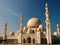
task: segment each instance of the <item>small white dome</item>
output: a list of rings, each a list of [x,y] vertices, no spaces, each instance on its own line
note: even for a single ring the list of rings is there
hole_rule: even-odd
[[[41,32],[43,32],[44,28],[43,30],[43,25],[41,23],[38,28],[40,28]]]
[[[32,29],[28,29],[27,33],[30,33],[30,30]]]
[[[24,27],[23,30],[26,30],[26,27]]]
[[[40,25],[39,26],[40,29],[44,27],[43,26],[42,24]]]
[[[17,32],[15,35],[16,36],[18,36]]]
[[[46,31],[43,31],[43,34],[46,34]]]
[[[14,32],[9,32],[11,33],[8,35],[13,36],[16,34]]]
[[[55,33],[53,35],[57,36],[57,32],[53,32]]]
[[[37,31],[41,30],[39,29],[41,28],[37,28]]]
[[[25,31],[29,29],[26,27],[24,27],[23,30],[25,30]]]

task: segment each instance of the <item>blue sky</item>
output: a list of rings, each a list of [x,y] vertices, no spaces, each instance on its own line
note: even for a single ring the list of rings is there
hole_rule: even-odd
[[[16,34],[16,31],[18,31],[20,27],[20,13],[23,12],[24,18],[24,26],[28,25],[27,24],[27,22],[30,18],[35,17],[36,17],[41,20],[42,23],[45,29],[45,3],[48,2],[50,15],[51,21],[52,32],[56,31],[56,24],[58,23],[60,26],[60,8],[59,3],[60,5],[60,0],[0,0],[0,35],[3,35],[4,26],[4,22],[7,22],[8,24],[8,28],[7,32],[10,33],[8,32],[14,31]]]

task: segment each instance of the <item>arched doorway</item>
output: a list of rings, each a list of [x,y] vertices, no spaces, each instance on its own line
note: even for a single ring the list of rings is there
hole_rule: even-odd
[[[31,43],[31,37],[28,37],[27,39],[27,43]]]
[[[23,40],[23,43],[26,43],[25,37]]]
[[[41,44],[43,44],[43,40],[44,41],[42,37],[41,39]]]
[[[33,43],[35,43],[35,39],[33,39]]]
[[[44,41],[45,39],[45,44],[47,44],[47,39],[45,37]]]
[[[41,44],[46,44],[47,43],[47,39],[45,38],[41,38]]]

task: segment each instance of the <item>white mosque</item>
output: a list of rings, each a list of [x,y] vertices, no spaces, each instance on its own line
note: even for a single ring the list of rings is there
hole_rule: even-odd
[[[45,4],[46,7],[45,7],[46,13],[45,12],[46,20],[45,20],[45,23],[46,23],[46,29],[44,29],[43,25],[42,25],[41,21],[37,18],[36,17],[29,19],[27,23],[27,26],[23,26],[23,16],[21,12],[21,17],[20,17],[20,30],[18,30],[16,34],[14,32],[10,32],[10,33],[8,37],[6,33],[7,33],[7,23],[4,24],[4,34],[3,34],[3,38],[0,38],[0,40],[2,40],[3,39],[3,41],[5,41],[6,43],[40,43],[40,44],[51,44],[54,43],[54,41],[56,41],[56,40],[53,39],[57,39],[57,41],[59,41],[60,44],[60,39],[59,38],[60,37],[60,30],[58,24],[57,24],[57,31],[56,32],[54,32],[54,34],[51,34],[51,24],[50,23],[51,21],[50,21],[50,15],[49,16],[48,3]],[[2,41],[0,41],[1,43]],[[55,43],[57,43],[55,42]]]

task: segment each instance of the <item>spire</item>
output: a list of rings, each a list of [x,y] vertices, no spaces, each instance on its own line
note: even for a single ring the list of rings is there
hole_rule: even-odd
[[[46,11],[48,11],[48,3],[45,4],[46,8]]]
[[[57,24],[57,32],[59,36],[60,34],[59,24]]]
[[[47,37],[47,41],[48,45],[50,43],[52,43],[51,38],[51,29],[50,22],[50,18],[48,6],[48,3],[45,4],[46,8],[45,6],[46,11],[45,16],[46,14],[46,29]]]
[[[7,33],[6,35],[7,31],[7,22],[5,22],[4,25],[4,29],[3,40],[6,40],[7,38]]]
[[[23,13],[21,11],[20,22],[20,31],[24,30],[23,29]]]
[[[4,25],[4,33],[6,36],[7,28],[7,22],[5,22]]]
[[[45,7],[46,10],[46,14],[44,15],[49,15],[48,3],[45,4],[46,8]]]
[[[45,20],[50,21],[49,11],[48,7],[48,3],[45,4],[46,8],[45,7],[46,11],[46,14],[45,12],[46,18],[47,19]]]
[[[57,23],[57,32],[59,29],[59,25]]]
[[[21,16],[23,16],[23,13],[21,11]]]

